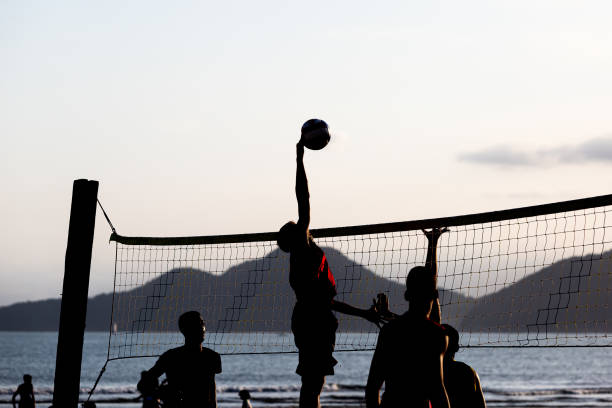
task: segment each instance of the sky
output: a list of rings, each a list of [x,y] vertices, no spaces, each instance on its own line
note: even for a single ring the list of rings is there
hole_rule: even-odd
[[[301,2],[111,1],[104,2],[9,0],[0,2],[0,108],[1,162],[0,305],[60,296],[73,180],[83,178],[100,181],[99,197],[120,235],[159,236],[208,235],[273,231],[298,214],[294,196],[295,148],[303,121],[314,117],[328,121],[332,142],[322,151],[307,151],[305,161],[310,183],[313,228],[401,221],[489,211],[611,193],[612,184],[605,175],[612,171],[612,3],[608,1],[483,0],[414,2],[318,1]],[[89,295],[112,291],[114,247],[108,243],[110,229],[98,211]]]

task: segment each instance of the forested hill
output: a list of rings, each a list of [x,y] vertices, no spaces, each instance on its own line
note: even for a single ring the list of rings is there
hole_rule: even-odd
[[[265,257],[237,265],[218,275],[196,269],[173,269],[142,285],[115,295],[116,329],[141,331],[170,330],[180,312],[188,310],[199,310],[205,318],[208,331],[288,331],[295,297],[289,285],[287,273],[288,257],[282,252],[274,251]],[[503,332],[531,330],[612,332],[612,309],[609,304],[612,297],[612,251],[591,259],[590,255],[562,260],[542,269],[495,293],[474,299],[466,297],[455,291],[441,290],[443,320],[462,330]],[[337,299],[362,308],[368,308],[377,292],[385,292],[390,296],[392,310],[402,312],[407,306],[403,299],[404,283],[379,277],[366,267],[352,261],[334,249],[326,248],[326,253],[336,279],[338,291]],[[60,298],[20,303],[0,308],[0,331],[57,331],[59,319]],[[102,294],[88,299],[87,330],[108,331],[110,324],[112,294]],[[360,319],[341,319],[341,330],[353,331],[372,330],[371,324]]]
[[[291,312],[296,299],[289,285],[287,272],[288,256],[277,250],[260,259],[246,262],[230,268],[224,274],[214,274],[196,269],[173,269],[146,283],[129,291],[116,294],[115,303],[117,330],[156,330],[153,320],[168,322],[176,320],[177,315],[186,310],[199,310],[205,318],[208,331],[290,331]],[[393,310],[402,311],[407,307],[403,299],[404,287],[403,283],[379,277],[367,268],[349,259],[334,249],[326,247],[325,251],[335,277],[338,294],[337,299],[362,308],[369,308],[376,293],[384,292],[389,295]],[[25,331],[56,331],[59,324],[60,299],[50,299],[41,301],[26,302],[0,308],[0,330]],[[102,294],[89,299],[86,328],[93,331],[109,331],[112,294]],[[366,328],[372,330],[371,323],[358,319],[341,319],[341,330],[359,331]],[[466,304],[467,299],[459,294],[442,291],[441,297]]]
[[[473,306],[462,321],[461,326],[463,330],[479,331],[520,332],[612,332],[612,250],[599,255],[588,255],[564,259],[523,278],[514,284],[492,294],[475,299]]]

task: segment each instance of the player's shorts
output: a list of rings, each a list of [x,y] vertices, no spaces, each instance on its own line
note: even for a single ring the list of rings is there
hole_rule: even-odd
[[[299,361],[296,373],[301,376],[325,376],[334,374],[334,367],[338,361],[333,357],[333,353],[335,346],[335,334],[338,324],[337,320],[331,310],[319,311],[297,303],[294,308],[292,319],[292,329],[296,346],[299,352]]]

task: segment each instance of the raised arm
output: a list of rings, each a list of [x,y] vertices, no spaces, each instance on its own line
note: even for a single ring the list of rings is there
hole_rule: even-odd
[[[437,282],[437,244],[439,239],[442,234],[448,231],[447,227],[442,229],[438,228],[434,228],[428,231],[426,230],[422,230],[426,236],[428,240],[428,247],[426,259],[425,263],[425,267],[429,269],[432,273]]]
[[[298,210],[299,218],[297,224],[305,231],[307,231],[310,223],[310,207],[308,182],[303,161],[304,151],[304,146],[300,141],[296,146],[296,160],[297,164],[296,169],[296,182],[295,189],[298,206]]]
[[[425,264],[425,266],[431,274],[437,288],[437,246],[440,236],[449,230],[446,228],[432,228],[430,231],[422,230],[428,240],[428,246]],[[441,314],[439,300],[440,299],[436,298],[429,318],[439,324],[441,320]]]

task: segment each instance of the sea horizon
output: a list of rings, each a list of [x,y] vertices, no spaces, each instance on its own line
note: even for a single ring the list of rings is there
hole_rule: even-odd
[[[460,350],[455,359],[469,363],[479,374],[488,407],[612,407],[612,366],[608,347],[575,348],[472,348]],[[238,390],[247,389],[251,392],[253,407],[284,407],[297,406],[300,378],[295,372],[297,353],[259,355],[222,355],[223,372],[216,377],[218,406],[239,407]],[[5,354],[0,370],[0,406],[10,404],[11,395],[25,373],[32,375],[39,406],[49,406],[52,398],[57,332],[0,332],[0,344]],[[321,400],[323,406],[356,407],[363,405],[364,392],[372,351],[335,352],[338,362],[335,375],[327,377]],[[155,363],[155,357],[110,360],[92,398],[99,407],[131,408],[140,406],[136,385],[141,371],[149,368]],[[81,380],[81,398],[85,399],[106,361],[108,350],[108,333],[87,332],[85,336]]]

